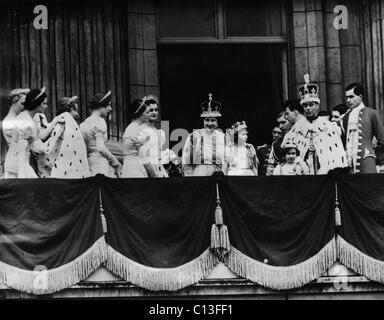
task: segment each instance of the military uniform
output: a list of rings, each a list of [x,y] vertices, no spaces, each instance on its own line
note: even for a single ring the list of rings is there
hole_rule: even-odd
[[[383,162],[384,134],[384,128],[383,121],[376,110],[367,107],[362,103],[346,115],[343,120],[343,133],[345,136],[348,164],[352,169],[352,173],[377,173],[376,165],[380,166],[384,164]],[[377,147],[375,152],[372,141],[375,136],[377,140]]]

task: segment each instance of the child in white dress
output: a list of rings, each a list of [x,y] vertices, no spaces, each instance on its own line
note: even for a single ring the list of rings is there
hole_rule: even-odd
[[[226,149],[226,155],[223,167],[223,171],[225,175],[232,176],[258,176],[258,161],[255,149],[252,144],[247,143],[248,135],[247,126],[244,120],[241,122],[237,122],[232,125],[231,129],[227,130],[229,140]]]
[[[305,175],[309,174],[309,169],[305,162],[300,158],[300,153],[296,146],[292,144],[287,144],[283,151],[284,160],[285,160],[284,164],[280,164],[276,166],[273,172],[273,176],[290,175]]]

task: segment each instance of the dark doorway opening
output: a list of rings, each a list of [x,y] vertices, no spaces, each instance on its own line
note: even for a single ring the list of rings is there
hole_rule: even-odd
[[[219,122],[220,128],[224,130],[237,121],[245,120],[249,129],[249,142],[255,145],[260,145],[271,141],[271,132],[275,124],[275,115],[282,110],[283,96],[283,77],[282,54],[284,47],[280,44],[163,44],[158,47],[159,58],[161,103],[162,120],[170,120],[170,129],[183,128],[189,131],[202,127],[200,103],[208,99],[208,94],[212,93],[215,100],[222,102],[222,117]],[[176,142],[170,142],[171,146]]]

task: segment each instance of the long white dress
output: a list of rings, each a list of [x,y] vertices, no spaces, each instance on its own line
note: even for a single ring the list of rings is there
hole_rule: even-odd
[[[142,160],[139,155],[139,151],[140,149],[146,141],[146,137],[141,134],[142,126],[135,121],[133,121],[126,129],[123,136],[124,154],[124,160],[122,170],[122,178],[146,178],[149,176],[147,171]]]
[[[227,154],[228,162],[228,171],[227,176],[253,176],[257,175],[258,162],[256,152],[252,144],[247,144],[242,146],[237,146],[232,145],[227,148],[228,156]]]
[[[222,166],[226,160],[226,135],[217,129],[212,131],[206,128],[196,130],[188,135],[186,142],[183,149],[182,161],[184,174],[186,176],[210,176],[214,173],[222,170]]]
[[[118,177],[118,174],[113,166],[111,166],[111,163],[117,160],[113,155],[107,148],[105,144],[108,138],[107,131],[107,125],[104,119],[99,116],[95,115],[90,115],[84,122],[80,124],[80,129],[84,139],[87,149],[88,160],[90,175],[93,176],[98,174],[102,174],[108,177],[114,178]],[[101,138],[104,142],[104,147],[103,151],[98,151],[96,144],[96,138]]]
[[[8,145],[9,146],[11,142],[14,128],[16,128],[17,119],[17,115],[11,114],[9,114],[3,119],[2,124],[2,129],[3,135]]]
[[[44,153],[44,144],[37,138],[38,130],[36,123],[32,118],[27,111],[22,111],[16,118],[16,124],[13,130],[8,152],[5,159],[4,168],[5,172],[3,177],[8,178],[38,178],[38,176],[30,165],[30,155],[32,150],[36,153]]]

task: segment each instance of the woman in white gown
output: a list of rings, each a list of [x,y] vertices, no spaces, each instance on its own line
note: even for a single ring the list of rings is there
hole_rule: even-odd
[[[38,130],[37,125],[33,118],[36,113],[43,112],[47,104],[47,95],[45,92],[45,88],[41,89],[33,89],[26,96],[24,104],[24,110],[16,118],[16,125],[13,131],[8,153],[7,154],[4,165],[5,171],[5,178],[37,178],[37,175],[30,164],[30,159],[31,151],[37,154],[41,154],[50,152],[50,149],[46,147],[38,137]]]
[[[107,130],[107,125],[105,120],[112,110],[111,101],[111,91],[105,94],[100,93],[96,94],[90,102],[89,107],[93,113],[80,124],[80,129],[84,138],[87,149],[89,169],[91,176],[102,174],[108,177],[114,178],[119,177],[121,170],[121,165],[118,160],[107,147],[106,143],[108,139]]]
[[[229,138],[226,149],[226,161],[224,162],[223,169],[224,174],[231,176],[258,176],[258,161],[255,149],[253,145],[247,143],[248,135],[247,126],[245,122],[237,122],[229,129],[227,131]]]
[[[10,108],[7,116],[3,119],[2,124],[2,129],[3,135],[9,147],[12,138],[13,130],[16,126],[16,119],[19,114],[24,110],[24,102],[27,94],[29,93],[30,89],[22,89],[20,88],[12,90],[8,96],[8,100],[10,104]]]
[[[158,116],[158,101],[153,97],[143,97],[145,98],[136,100],[130,105],[132,122],[126,129],[123,137],[124,147],[124,162],[122,172],[122,177],[129,178],[164,177],[169,177],[162,163],[167,163],[176,157],[174,153],[168,149],[162,151],[165,140],[165,134],[163,130],[157,130],[154,124]]]

